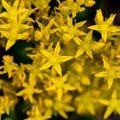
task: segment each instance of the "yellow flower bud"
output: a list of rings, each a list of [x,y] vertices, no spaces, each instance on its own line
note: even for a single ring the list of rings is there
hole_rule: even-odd
[[[88,7],[92,7],[95,3],[95,1],[93,0],[86,0],[85,2],[85,6]]]
[[[35,30],[35,35],[34,36],[36,41],[43,39],[42,38],[42,33],[41,32],[37,30],[36,32]]]
[[[63,35],[63,40],[67,42],[68,41],[71,39],[71,35],[70,35],[66,33]]]
[[[54,106],[53,105],[53,104],[52,100],[48,99],[46,99],[44,100],[45,106],[50,107]]]

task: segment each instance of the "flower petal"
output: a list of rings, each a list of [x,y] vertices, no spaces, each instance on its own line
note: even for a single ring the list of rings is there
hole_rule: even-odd
[[[51,63],[49,61],[46,63],[42,66],[41,66],[39,70],[43,70],[48,69],[51,65]]]
[[[60,76],[62,76],[62,72],[60,64],[54,64],[56,65],[52,66],[57,72]]]

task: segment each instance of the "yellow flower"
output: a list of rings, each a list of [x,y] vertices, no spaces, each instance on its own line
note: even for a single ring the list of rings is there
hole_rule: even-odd
[[[25,71],[26,69],[24,64],[20,64],[20,65],[17,70],[16,69],[13,73],[12,80],[13,78],[12,84],[13,86],[17,86],[18,87],[22,86],[22,82],[23,84],[25,80],[26,80],[27,76]]]
[[[63,15],[67,15],[71,13],[72,13],[72,16],[75,17],[77,12],[80,10],[80,5],[79,5],[75,2],[72,0],[68,0],[60,2],[60,0],[58,0],[59,6],[57,9],[60,10]]]
[[[77,107],[77,110],[76,110],[78,114],[80,114],[83,113],[81,114],[88,113],[89,111],[90,114],[95,115],[95,105],[96,101],[95,96],[91,93],[93,92],[86,92],[88,93],[84,93],[84,94],[79,96],[75,98],[75,103]]]
[[[115,89],[113,92],[110,100],[100,99],[99,101],[100,103],[106,105],[104,106],[108,106],[106,110],[104,115],[104,119],[108,118],[111,114],[113,112],[120,114],[120,99],[117,98],[117,93]]]
[[[46,62],[43,66],[41,66],[40,70],[44,70],[52,66],[57,72],[60,76],[62,76],[62,72],[61,68],[60,63],[65,62],[73,58],[72,56],[63,56],[59,55],[60,51],[60,43],[58,42],[56,46],[53,54],[45,50],[41,50],[41,52],[48,60],[47,64]]]
[[[7,55],[3,56],[3,61],[4,65],[2,66],[0,66],[0,71],[1,69],[0,74],[8,73],[8,74],[9,79],[14,73],[14,72],[18,70],[18,65],[17,64],[13,62],[13,56],[12,56]]]
[[[109,64],[105,59],[103,56],[103,63],[104,67],[106,70],[102,72],[96,74],[95,76],[98,77],[105,77],[108,81],[108,88],[110,89],[113,83],[113,80],[117,78],[120,78],[120,72],[119,74],[120,70],[120,67],[118,66],[113,66],[109,65]]]
[[[46,115],[42,115],[42,114],[38,106],[39,105],[34,104],[32,107],[31,111],[28,111],[28,113],[29,117],[26,119],[24,120],[48,120],[49,118],[50,117]]]
[[[41,24],[38,20],[37,23],[40,29],[40,31],[36,31],[35,34],[35,39],[37,40],[41,40],[42,38],[45,42],[45,40],[49,40],[50,39],[50,35],[56,32],[57,30],[57,28],[55,28],[53,29],[52,27],[54,24],[55,23],[54,18],[48,21],[50,22],[46,25]]]
[[[6,10],[7,11],[0,14],[0,18],[4,20],[3,18],[6,18],[8,20],[7,23],[5,21],[3,25],[2,23],[0,26],[0,32],[2,36],[2,37],[6,37],[8,39],[6,43],[6,47],[5,49],[7,50],[15,44],[18,39],[24,39],[28,38],[29,32],[25,30],[27,30],[33,26],[26,25],[28,24],[23,24],[31,13],[34,12],[35,9],[31,10],[25,9],[24,4],[24,3],[22,0],[20,3],[20,0],[14,0],[16,1],[12,4],[14,5],[12,6],[9,4],[4,0],[2,0],[2,2],[3,6]]]
[[[78,28],[82,27],[86,22],[87,21],[78,22],[80,23],[75,23],[75,25],[73,25],[73,19],[67,16],[67,25],[64,25],[60,26],[61,31],[63,31],[63,40],[66,41],[70,41],[70,40],[75,38],[79,36],[86,35],[86,33],[85,33]]]
[[[101,33],[102,38],[104,41],[105,43],[107,39],[111,33],[112,33],[112,34],[120,31],[120,29],[116,26],[113,25],[113,21],[114,21],[116,15],[114,14],[115,15],[111,14],[110,16],[107,20],[106,18],[104,22],[104,18],[102,14],[102,12],[99,8],[99,11],[98,9],[95,17],[95,21],[97,25],[93,25],[87,28],[94,30],[95,30]]]
[[[70,104],[71,99],[72,101],[72,96],[68,95],[69,94],[65,94],[63,97],[63,100],[59,101],[57,98],[54,102],[54,108],[53,108],[55,112],[56,112],[61,116],[66,119],[68,119],[68,117],[67,113],[72,112],[76,109],[71,105]]]
[[[57,8],[62,14],[66,16],[67,15],[68,15],[72,14],[72,18],[74,18],[75,17],[77,13],[84,11],[85,9],[84,4],[86,7],[90,7],[94,5],[96,3],[92,0],[67,0],[60,2],[60,0],[57,0],[59,4],[58,8]]]
[[[42,0],[38,1],[40,0],[37,0],[33,1],[35,0],[31,0],[29,1],[42,11],[45,11],[46,7],[47,9],[50,1],[51,0]]]
[[[78,44],[79,44],[79,48],[75,56],[75,58],[80,57],[78,56],[82,55],[85,51],[89,57],[92,58],[93,58],[92,53],[91,49],[92,51],[92,41],[91,43],[92,35],[92,31],[90,31],[87,35],[84,41],[83,41],[80,39],[75,39]]]
[[[36,93],[40,93],[43,91],[41,90],[40,90],[36,88],[35,89],[36,83],[34,77],[35,76],[30,76],[29,83],[25,83],[24,81],[23,86],[25,88],[16,94],[18,96],[24,96],[22,97],[26,100],[27,99],[29,99],[32,104],[34,101],[34,99],[33,94]]]
[[[58,100],[61,100],[62,99],[63,91],[64,90],[68,90],[66,91],[71,90],[75,90],[75,88],[70,85],[66,83],[65,83],[67,79],[67,73],[66,75],[54,78],[51,78],[51,79],[53,83],[53,85],[52,85],[45,90],[52,91],[50,90],[57,91],[57,96]]]
[[[0,95],[0,115],[5,113],[9,114],[10,107],[12,106],[13,102],[13,100],[9,100],[11,99],[7,96],[5,96],[1,97]]]

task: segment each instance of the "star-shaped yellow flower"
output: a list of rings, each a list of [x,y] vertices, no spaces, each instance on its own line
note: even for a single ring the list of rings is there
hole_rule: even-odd
[[[0,115],[4,114],[5,113],[9,114],[10,109],[14,102],[12,99],[11,101],[9,97],[5,95],[6,96],[0,96]]]
[[[40,90],[36,88],[35,89],[36,84],[34,79],[30,79],[33,78],[33,76],[29,76],[32,77],[29,79],[29,83],[25,83],[24,81],[23,85],[24,89],[17,93],[17,96],[24,96],[22,97],[26,100],[27,99],[29,99],[32,104],[34,101],[34,99],[33,94],[36,93],[40,93],[43,91],[41,90]]]
[[[58,53],[60,53],[60,43],[58,42],[55,48],[53,53],[49,52],[46,50],[41,50],[41,53],[48,59],[48,63],[47,61],[43,66],[41,66],[40,70],[44,70],[52,66],[60,76],[62,76],[62,72],[61,68],[60,63],[65,62],[73,58],[72,56],[62,56]]]
[[[5,55],[4,54],[2,62],[5,64],[2,66],[0,66],[0,74],[8,73],[8,77],[11,78],[13,74],[14,76],[15,72],[16,71],[17,71],[19,67],[18,66],[17,64],[13,62],[13,56]]]
[[[7,39],[6,45],[5,48],[7,50],[15,44],[17,40],[23,39],[23,40],[27,39],[29,34],[28,29],[32,28],[32,26],[30,26],[26,23],[24,22],[26,22],[28,17],[31,13],[35,11],[35,9],[30,10],[25,8],[24,3],[24,2],[19,0],[15,0],[15,1],[12,5],[8,3],[4,0],[2,0],[2,4],[3,6],[6,10],[6,11],[0,14],[0,19],[2,19],[4,24],[1,24],[0,27],[0,32],[2,37],[6,37]]]
[[[37,30],[35,33],[35,39],[37,40],[41,40],[42,38],[45,42],[45,40],[49,40],[51,35],[51,34],[55,33],[57,30],[57,28],[53,28],[55,29],[51,28],[53,27],[55,22],[54,19],[54,18],[48,21],[50,22],[46,25],[41,24],[38,20],[37,22],[38,26],[39,26],[40,30]]]
[[[94,95],[90,92],[86,93],[83,93],[85,94],[76,97],[75,100],[75,105],[77,106],[77,110],[76,110],[78,114],[91,113],[89,114],[95,115],[95,111],[96,99]]]
[[[33,105],[31,111],[28,111],[28,113],[29,117],[26,119],[24,120],[48,120],[50,118],[47,114],[43,115],[40,110],[38,106],[39,105],[34,104],[36,105]]]
[[[108,81],[108,88],[110,89],[113,83],[113,80],[117,78],[120,78],[120,72],[119,74],[120,68],[119,66],[113,66],[109,65],[109,64],[105,59],[103,56],[103,63],[104,67],[106,70],[96,74],[95,76],[98,77],[105,77]]]
[[[78,22],[80,23],[75,23],[75,25],[73,25],[73,19],[69,17],[67,17],[67,26],[66,24],[61,26],[60,27],[60,28],[63,33],[63,40],[66,41],[66,42],[71,40],[71,39],[75,40],[73,39],[76,38],[79,36],[85,35],[87,34],[79,29],[79,28],[83,26],[86,22],[87,21]]]
[[[54,78],[51,78],[51,79],[53,83],[53,85],[52,85],[45,90],[52,90],[57,91],[57,96],[58,100],[61,100],[62,99],[63,91],[66,90],[75,90],[75,88],[70,85],[66,83],[65,83],[67,79],[67,73],[66,75]]]
[[[104,41],[105,43],[107,39],[110,34],[112,33],[112,34],[120,31],[120,30],[117,26],[113,25],[113,22],[115,18],[116,14],[113,15],[112,13],[108,19],[105,19],[105,22],[104,19],[101,9],[99,9],[99,11],[98,9],[95,17],[95,21],[96,25],[93,25],[87,28],[94,30],[95,30],[101,33],[102,38]]]
[[[90,31],[85,38],[85,40],[83,41],[80,39],[79,38],[75,39],[76,42],[79,46],[79,48],[75,56],[75,58],[80,57],[78,56],[82,55],[85,51],[89,57],[92,58],[93,58],[92,54],[92,50],[91,52],[93,46],[91,41],[92,37],[92,31]]]
[[[106,106],[108,106],[106,112],[105,110],[104,119],[108,118],[111,114],[113,112],[120,114],[120,99],[117,99],[117,93],[115,89],[114,92],[113,92],[110,100],[107,100],[101,99],[98,101]]]

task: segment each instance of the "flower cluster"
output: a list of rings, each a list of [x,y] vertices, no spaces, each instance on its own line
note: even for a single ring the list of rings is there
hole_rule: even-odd
[[[120,27],[113,24],[116,14],[111,14],[109,18],[104,18],[103,14],[101,9],[97,10],[94,21],[95,21],[95,25],[86,26],[87,20],[77,22],[76,17],[77,13],[85,11],[87,7],[91,7],[95,4],[95,0],[57,0],[58,6],[55,6],[53,11],[49,14],[50,8],[50,0],[15,0],[8,3],[6,0],[2,0],[3,11],[1,8],[0,17],[0,45],[8,52],[14,45],[15,47],[17,41],[23,40],[34,44],[34,47],[29,47],[25,49],[30,51],[27,55],[32,61],[31,63],[18,63],[14,61],[15,56],[9,55],[3,55],[2,62],[0,66],[0,75],[2,76],[0,79],[0,88],[2,95],[0,92],[0,117],[4,114],[10,114],[10,111],[14,111],[17,105],[22,99],[26,105],[22,111],[27,117],[23,118],[25,120],[46,120],[50,119],[55,115],[59,115],[64,118],[69,119],[68,112],[74,112],[80,115],[87,114],[96,115],[98,113],[106,119],[113,113],[120,114],[120,94],[119,96],[120,88],[119,86],[120,82],[120,45],[119,47],[120,39]],[[101,38],[99,39],[95,38],[93,30],[101,34]],[[103,116],[99,111],[104,109],[105,104],[105,112]],[[34,18],[30,17],[34,14]],[[16,115],[16,119],[20,116]]]

